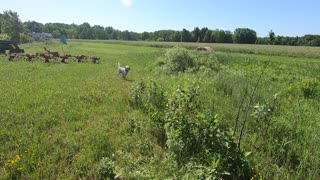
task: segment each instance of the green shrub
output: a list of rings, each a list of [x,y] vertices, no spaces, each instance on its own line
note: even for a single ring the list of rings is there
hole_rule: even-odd
[[[22,34],[24,33],[20,34],[20,43],[32,43],[34,41],[32,37],[26,34]]]
[[[209,178],[250,178],[253,173],[248,164],[243,154],[239,152],[236,144],[230,132],[220,129],[219,120],[210,110],[205,109],[201,105],[199,94],[200,85],[194,84],[187,88],[179,86],[171,93],[164,92],[161,87],[152,81],[146,85],[141,81],[134,86],[132,96],[132,105],[139,104],[139,107],[150,117],[152,125],[157,128],[157,138],[161,140],[161,145],[166,144],[172,157],[177,163],[179,167],[183,169],[183,165],[190,162],[196,162],[195,172],[198,167],[207,167],[204,169],[209,169],[210,173],[202,176]],[[146,143],[140,145],[148,149]]]
[[[197,57],[197,61],[199,69],[201,67],[205,67],[209,69],[214,71],[218,71],[220,69],[220,65],[218,61],[218,59],[216,55],[212,53],[208,54],[199,53]]]
[[[167,102],[165,94],[162,88],[153,81],[147,84],[142,80],[141,81],[135,84],[131,89],[131,97],[130,101],[129,101],[131,105],[137,108],[139,108],[144,112],[149,115],[152,123],[153,131],[152,133],[155,135],[160,145],[164,145],[166,140],[166,139],[163,127],[164,127],[164,116],[165,114],[163,110],[164,110]]]
[[[0,34],[0,40],[10,40],[10,36],[7,34]]]
[[[314,78],[306,78],[308,79],[303,79],[300,84],[300,86],[299,86],[303,93],[305,99],[306,98],[313,98],[317,96],[318,94],[319,88],[319,84],[320,84],[318,79]]]
[[[194,52],[184,48],[175,47],[175,48],[168,49],[163,58],[159,59],[155,64],[157,66],[163,68],[160,70],[165,71],[171,73],[179,73],[192,72],[190,73],[199,72],[199,71],[203,74],[211,75],[213,72],[217,72],[220,68],[220,63],[219,65],[218,59],[216,55],[212,53],[204,53]]]
[[[182,165],[189,162],[200,162],[200,165],[209,167],[216,163],[216,165],[211,169],[213,177],[218,178],[248,179],[253,175],[253,171],[249,167],[248,163],[242,154],[238,149],[230,132],[219,128],[219,119],[209,111],[202,108],[199,98],[199,85],[195,84],[188,88],[178,87],[171,96],[168,103],[166,113],[165,131],[168,139],[167,144],[178,164]]]
[[[191,53],[191,52],[184,48],[175,47],[168,50],[167,51],[165,55],[165,57],[167,61],[167,63],[172,73],[173,72],[183,72],[195,66],[195,58]]]
[[[130,93],[131,93],[131,97],[130,101],[129,101],[131,105],[138,108],[142,108],[144,105],[145,97],[145,93],[146,85],[142,79],[141,81],[137,83],[133,86],[132,87]]]
[[[164,38],[160,37],[155,40],[158,41],[163,42],[164,40]]]

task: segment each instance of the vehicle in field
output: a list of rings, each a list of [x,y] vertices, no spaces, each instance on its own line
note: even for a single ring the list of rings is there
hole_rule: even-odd
[[[24,53],[24,49],[20,49],[18,45],[17,44],[10,41],[2,40],[0,40],[0,54],[6,53],[7,49],[11,55],[11,53]]]

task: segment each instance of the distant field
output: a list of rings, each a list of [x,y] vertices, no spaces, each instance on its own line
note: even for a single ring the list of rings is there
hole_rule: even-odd
[[[168,42],[159,42],[137,41],[119,41],[105,40],[107,41],[99,40],[73,40],[76,41],[82,41],[95,42],[115,44],[136,45],[148,46],[155,47],[171,47],[178,46],[193,49],[200,46],[205,47],[210,47],[217,51],[222,52],[242,53],[247,54],[256,54],[267,55],[282,56],[295,57],[316,58],[320,58],[320,47],[293,46],[269,45],[242,44],[235,44],[213,43],[202,43]]]
[[[197,179],[203,177],[214,179],[244,177],[255,179],[320,179],[320,100],[320,48],[248,45],[146,42],[70,40],[68,45],[62,45],[58,42],[25,44],[21,46],[28,53],[44,52],[43,46],[60,53],[92,55],[100,57],[99,65],[88,62],[78,63],[74,60],[67,60],[68,64],[62,64],[57,60],[46,64],[43,59],[37,59],[32,62],[20,59],[9,62],[5,56],[0,57],[0,179],[103,179],[109,177],[124,179]],[[211,46],[216,52],[212,54],[201,54],[189,51],[197,60],[200,67],[177,73],[168,72],[167,49],[173,46],[181,46],[190,49],[200,46]],[[131,67],[127,80],[123,80],[117,71],[117,62]],[[190,152],[179,151],[179,143],[189,147]],[[242,127],[241,151],[236,150]],[[200,143],[193,147],[194,141],[200,139]],[[201,147],[209,148],[197,151]],[[183,159],[185,155],[192,158]]]

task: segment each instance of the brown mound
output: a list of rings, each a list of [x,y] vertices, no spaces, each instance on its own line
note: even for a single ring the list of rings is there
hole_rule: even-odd
[[[194,50],[201,52],[214,52],[214,50],[210,47],[198,47]]]

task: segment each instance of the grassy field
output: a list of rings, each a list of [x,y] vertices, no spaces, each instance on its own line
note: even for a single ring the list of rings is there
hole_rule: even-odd
[[[320,47],[293,46],[269,45],[244,44],[236,44],[214,43],[197,43],[175,42],[171,42],[137,41],[124,41],[102,40],[95,40],[94,42],[101,43],[115,44],[132,45],[139,46],[162,47],[168,48],[177,46],[184,47],[190,49],[194,49],[200,46],[203,47],[210,47],[214,50],[220,52],[237,53],[250,54],[254,54],[265,55],[294,57],[313,58],[320,58]],[[74,40],[79,41],[85,42],[87,41],[92,42],[92,40]]]
[[[100,41],[71,41],[67,47],[56,42],[47,44],[27,44],[22,46],[27,53],[43,52],[43,46],[61,53],[95,55],[101,58],[99,64],[87,62],[80,63],[70,60],[66,65],[56,61],[45,63],[41,59],[30,62],[21,59],[9,62],[5,56],[0,57],[0,179],[104,179],[109,178],[138,179],[189,179],[216,178],[233,179],[238,178],[251,179],[320,179],[320,133],[320,102],[320,54],[319,48],[235,45],[200,44],[213,47],[217,52],[210,54],[201,54],[189,51],[196,60],[199,67],[191,68],[179,73],[170,72],[170,57],[167,46],[177,46],[170,43],[161,44]],[[131,68],[126,81],[117,74],[117,62],[124,65],[129,64]],[[193,48],[199,44],[178,45],[184,47]]]

